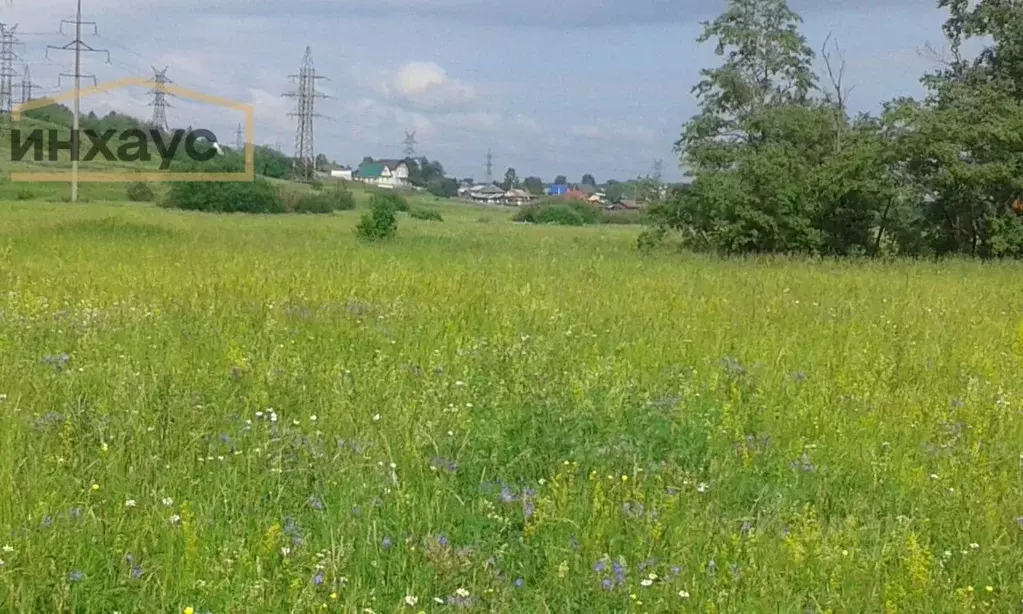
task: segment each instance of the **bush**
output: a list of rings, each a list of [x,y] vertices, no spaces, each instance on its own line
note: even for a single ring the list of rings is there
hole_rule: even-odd
[[[251,182],[188,182],[174,183],[168,192],[164,206],[171,208],[218,213],[229,213],[238,212],[260,214],[286,213],[286,209],[280,196],[270,183],[263,179],[257,179]]]
[[[549,200],[522,208],[514,217],[515,221],[538,224],[551,224],[577,226],[589,224],[598,224],[602,222],[602,212],[593,206],[583,203]]]
[[[371,208],[376,208],[378,203],[382,203],[386,206],[389,206],[393,212],[401,211],[408,212],[409,208],[407,200],[401,195],[391,191],[377,191],[372,194],[370,201]]]
[[[132,182],[127,184],[126,189],[126,195],[129,201],[136,202],[150,202],[154,200],[155,194],[151,187],[147,183],[141,182]]]
[[[370,213],[364,214],[356,229],[357,235],[364,240],[373,241],[380,241],[393,237],[397,229],[397,223],[392,201],[384,198],[378,198],[378,194],[371,197],[372,209]]]
[[[336,189],[328,191],[307,192],[299,197],[292,206],[292,210],[297,213],[327,214],[337,211],[352,210],[356,208],[355,199],[351,192],[339,185]]]
[[[21,201],[28,200],[32,200],[36,198],[36,194],[32,191],[24,188],[18,191],[16,195],[16,199]]]
[[[431,210],[421,209],[416,209],[410,212],[410,217],[422,220],[443,222],[443,218],[439,212]]]

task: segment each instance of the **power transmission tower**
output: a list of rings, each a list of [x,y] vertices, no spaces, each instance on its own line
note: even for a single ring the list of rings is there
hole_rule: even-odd
[[[314,107],[315,98],[329,98],[316,90],[316,81],[325,77],[316,74],[312,59],[311,50],[307,45],[305,52],[303,63],[298,74],[288,76],[297,81],[297,91],[286,93],[285,97],[297,98],[297,107],[295,112],[289,113],[288,117],[298,117],[295,141],[295,153],[294,168],[295,178],[301,180],[313,180],[315,171],[314,118],[325,117],[315,112]]]
[[[46,56],[49,60],[49,49],[64,50],[74,50],[74,70],[73,74],[61,73],[58,77],[58,86],[62,77],[73,77],[74,87],[73,123],[71,134],[72,181],[71,186],[71,202],[78,202],[78,174],[81,86],[81,81],[83,77],[92,79],[95,86],[96,76],[81,73],[81,55],[83,51],[107,54],[107,64],[111,63],[109,51],[104,49],[95,49],[82,41],[82,25],[93,25],[94,35],[98,35],[98,27],[96,23],[82,21],[82,1],[78,0],[74,20],[65,19],[61,20],[60,33],[64,34],[63,28],[67,24],[73,24],[75,28],[74,39],[66,45],[58,47],[47,45]]]
[[[34,88],[41,87],[32,82],[30,70],[29,66],[25,66],[24,72],[20,88],[21,92],[21,103],[24,104],[32,100],[33,100],[33,92]]]
[[[20,59],[14,51],[14,46],[21,44],[16,35],[17,24],[9,27],[5,24],[0,24],[0,113],[7,115],[11,114],[14,101],[14,61]]]
[[[493,156],[492,151],[488,149],[486,156],[485,170],[486,172],[487,182],[491,183],[493,179],[492,170],[493,172]]]
[[[236,135],[236,147],[238,151],[242,151],[245,147],[245,143],[243,129],[241,124],[238,124]]]
[[[417,141],[415,137],[416,131],[410,133],[406,130],[405,134],[404,147],[404,151],[406,158],[415,158]]]
[[[151,125],[156,128],[165,132],[169,132],[169,126],[166,114],[166,109],[172,106],[166,100],[169,95],[166,90],[166,85],[174,82],[167,78],[166,73],[168,69],[166,66],[162,71],[152,67],[154,72],[154,87],[148,93],[153,94],[153,100],[150,104],[153,108],[153,116],[151,121]]]

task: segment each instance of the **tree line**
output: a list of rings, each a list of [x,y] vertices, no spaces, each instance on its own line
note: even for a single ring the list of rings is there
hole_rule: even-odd
[[[939,68],[920,76],[927,93],[922,99],[898,98],[886,102],[879,113],[850,115],[841,49],[829,38],[820,52],[824,68],[818,75],[811,67],[817,55],[800,31],[802,20],[783,0],[730,0],[726,11],[704,27],[698,43],[714,43],[722,64],[701,71],[702,79],[693,89],[701,110],[685,124],[675,147],[689,180],[649,210],[653,224],[641,240],[649,245],[674,232],[688,248],[729,253],[797,253],[821,255],[966,255],[983,258],[1023,257],[1023,12],[1017,2],[1002,0],[939,0],[936,7],[949,13],[942,28],[950,49]],[[988,42],[979,55],[965,58],[963,44],[975,40]]]

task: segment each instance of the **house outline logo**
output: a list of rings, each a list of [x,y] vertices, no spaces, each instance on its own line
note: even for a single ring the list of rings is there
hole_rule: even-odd
[[[169,94],[239,111],[244,114],[245,150],[245,171],[232,173],[202,172],[198,173],[186,172],[78,172],[78,181],[95,183],[136,181],[147,182],[230,182],[253,181],[255,176],[254,143],[254,108],[250,105],[187,89],[173,84],[161,83],[138,77],[128,77],[80,89],[79,98],[129,87],[157,87]],[[19,104],[12,109],[11,117],[14,122],[19,121],[24,112],[74,100],[75,92],[71,91]],[[41,172],[11,172],[11,180],[15,182],[66,182],[72,179],[73,171]]]

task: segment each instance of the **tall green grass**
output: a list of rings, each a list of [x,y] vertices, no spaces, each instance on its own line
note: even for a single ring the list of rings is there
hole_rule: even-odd
[[[500,612],[1018,612],[1023,596],[1023,434],[1021,361],[1023,289],[1018,264],[850,263],[767,260],[726,261],[634,250],[636,231],[623,227],[548,228],[479,222],[479,210],[465,208],[439,223],[400,217],[397,240],[382,245],[356,242],[354,211],[323,218],[214,216],[149,208],[0,203],[0,574],[0,612],[428,612],[460,609]]]

